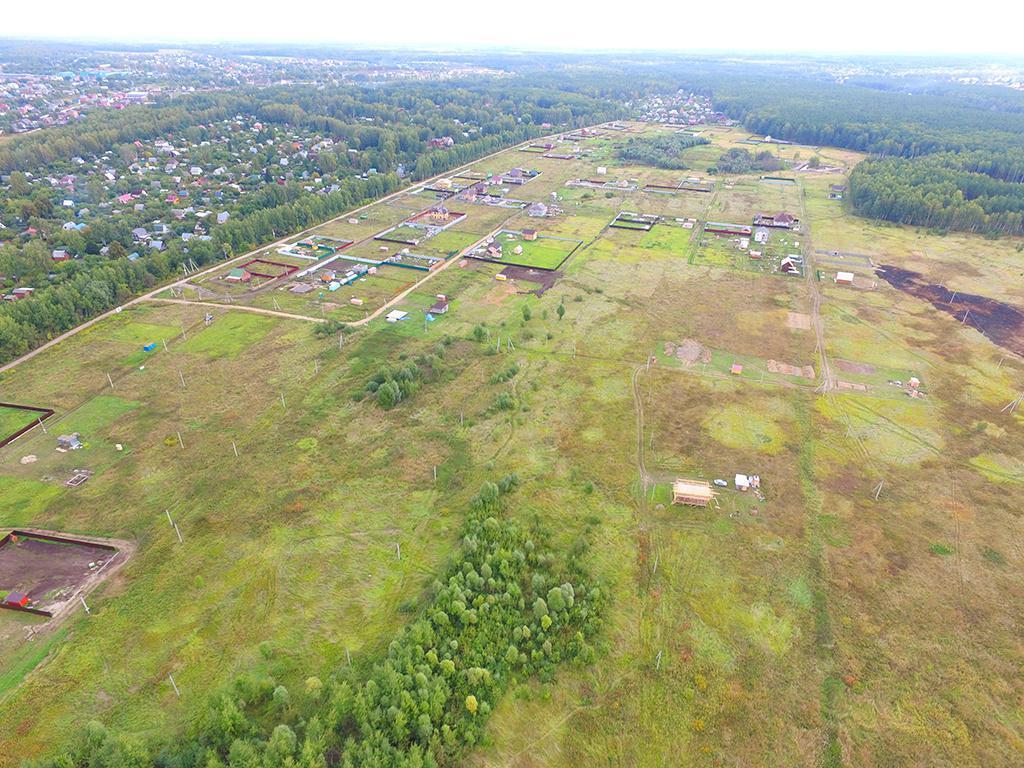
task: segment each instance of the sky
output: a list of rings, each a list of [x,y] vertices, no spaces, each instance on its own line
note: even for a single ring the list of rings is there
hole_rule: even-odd
[[[1024,21],[1024,4],[1010,0],[975,0],[968,8],[892,0],[859,0],[849,3],[820,0],[729,0],[723,3],[673,0],[534,2],[482,0],[303,0],[299,3],[209,0],[47,0],[41,3],[8,0],[0,13],[0,37],[47,38],[93,42],[102,40],[201,43],[218,42],[327,43],[416,48],[517,48],[529,50],[590,50],[729,51],[748,53],[827,53],[976,55],[1024,57],[1019,35]]]

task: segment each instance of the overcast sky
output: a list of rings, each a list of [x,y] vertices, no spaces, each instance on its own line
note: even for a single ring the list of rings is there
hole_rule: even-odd
[[[730,50],[739,52],[898,53],[976,54],[1024,56],[1020,35],[1024,19],[1024,4],[1016,0],[980,0],[956,7],[894,0],[857,0],[853,2],[829,2],[821,0],[728,0],[724,2],[684,2],[677,0],[535,2],[480,0],[306,0],[299,2],[227,2],[220,0],[52,0],[37,3],[21,0],[5,0],[0,15],[0,36],[83,40],[214,42],[219,41],[251,41],[480,48],[491,47],[566,50],[654,49],[683,51]]]

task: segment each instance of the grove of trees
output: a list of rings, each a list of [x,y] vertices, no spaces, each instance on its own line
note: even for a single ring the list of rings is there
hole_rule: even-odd
[[[560,663],[588,664],[594,657],[593,638],[601,623],[603,595],[581,568],[575,555],[560,559],[546,545],[546,533],[503,514],[503,499],[517,488],[518,478],[513,474],[483,485],[472,501],[462,533],[460,554],[431,588],[429,600],[417,619],[390,643],[384,656],[365,673],[347,666],[332,671],[325,681],[313,674],[293,691],[268,677],[242,676],[229,689],[212,696],[198,726],[186,737],[159,736],[144,738],[117,733],[96,722],[88,723],[67,748],[56,755],[36,761],[30,768],[325,768],[328,764],[351,768],[431,768],[455,765],[481,738],[492,710],[510,688],[533,677],[550,681]]]

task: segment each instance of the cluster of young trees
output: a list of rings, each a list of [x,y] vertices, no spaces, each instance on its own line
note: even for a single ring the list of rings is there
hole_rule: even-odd
[[[404,365],[394,368],[384,368],[377,372],[366,384],[365,392],[375,396],[377,404],[382,408],[386,410],[393,408],[401,402],[413,396],[419,388],[423,375],[419,366],[414,362],[409,362]]]
[[[329,764],[350,768],[432,768],[454,764],[481,739],[490,713],[509,688],[533,676],[551,680],[560,662],[589,663],[593,657],[592,640],[600,625],[604,597],[581,568],[575,554],[561,560],[547,546],[545,532],[502,515],[503,499],[519,485],[515,474],[485,484],[471,502],[458,557],[432,587],[429,602],[418,619],[389,645],[385,656],[365,676],[343,667],[324,682],[312,676],[294,692],[270,678],[240,677],[230,689],[214,696],[194,733],[184,738],[151,740],[114,733],[98,723],[89,723],[65,751],[34,763],[32,768],[323,768]]]
[[[442,373],[446,347],[454,341],[447,335],[442,341],[436,344],[432,353],[420,355],[415,358],[395,367],[381,367],[366,384],[363,391],[356,393],[355,398],[359,400],[371,395],[382,409],[388,410],[415,395],[423,382],[435,379]]]
[[[688,167],[683,158],[683,152],[692,147],[710,143],[707,138],[682,134],[673,134],[653,137],[638,137],[629,139],[618,151],[619,158],[627,162],[674,170],[682,170]]]
[[[754,154],[743,148],[730,148],[721,155],[715,166],[708,167],[708,173],[744,174],[759,171],[775,171],[782,168],[782,163],[778,157],[769,150],[764,150]]]

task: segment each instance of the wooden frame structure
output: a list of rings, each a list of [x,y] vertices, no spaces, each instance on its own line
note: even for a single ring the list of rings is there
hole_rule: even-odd
[[[671,501],[675,505],[682,504],[705,507],[712,501],[717,494],[708,481],[684,479],[678,479],[673,482],[672,489],[673,496]]]

